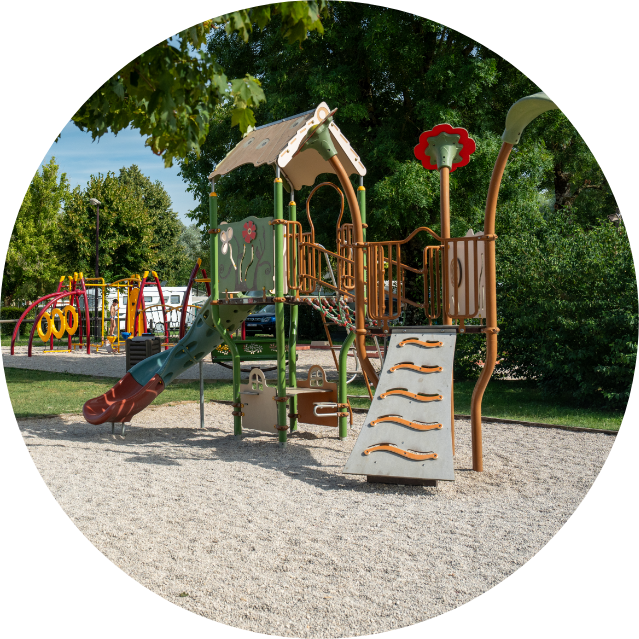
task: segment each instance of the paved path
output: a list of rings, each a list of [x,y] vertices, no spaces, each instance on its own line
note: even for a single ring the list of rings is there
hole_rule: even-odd
[[[27,347],[16,347],[16,354],[11,356],[9,347],[1,347],[3,364],[6,367],[107,377],[120,378],[125,375],[125,355],[103,351],[89,355],[84,352],[44,354],[41,349],[35,351],[32,357],[27,357]],[[337,374],[330,350],[303,350],[298,352],[298,379],[304,377],[313,364],[323,365],[329,379],[337,379]],[[210,380],[232,380],[232,371],[222,366],[212,363],[207,356],[203,365],[204,378]],[[180,379],[199,379],[199,368],[195,366],[180,375]],[[262,366],[275,366],[275,360],[251,363]],[[266,372],[267,379],[276,379],[276,371]],[[349,370],[355,367],[353,358],[349,358]],[[248,374],[242,376],[247,378]]]

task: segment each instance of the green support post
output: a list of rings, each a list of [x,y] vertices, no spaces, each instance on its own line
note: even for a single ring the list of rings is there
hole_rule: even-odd
[[[284,398],[286,394],[286,364],[284,306],[283,300],[284,288],[284,224],[275,224],[275,305],[277,352],[277,398]],[[276,170],[276,176],[274,186],[274,214],[275,220],[283,220],[283,186],[279,166]],[[286,401],[277,401],[277,426],[279,434],[279,442],[282,447],[287,444],[286,411]]]
[[[289,386],[297,388],[297,376],[296,372],[297,356],[296,350],[297,342],[298,318],[299,307],[293,304],[290,308],[289,345]],[[297,408],[297,396],[293,396],[290,400],[290,414],[295,416],[290,417],[290,431],[294,432],[298,430]],[[294,192],[291,187],[289,207],[289,221],[296,221],[296,204],[294,200]],[[296,268],[296,261],[291,259],[292,268]],[[298,273],[293,273],[291,278],[294,282]]]
[[[350,331],[340,349],[339,364],[338,404],[345,405],[348,403],[347,388],[347,361],[348,353],[355,339],[356,335],[355,331]],[[348,432],[348,417],[342,416],[338,418],[338,428],[340,441],[346,439]],[[345,412],[344,409],[338,409],[338,412]]]
[[[209,216],[210,230],[214,232],[210,234],[210,268],[211,290],[211,306],[212,318],[216,329],[220,334],[229,348],[229,352],[232,358],[233,370],[233,395],[236,415],[234,417],[234,434],[237,439],[241,438],[242,432],[242,423],[240,414],[240,385],[241,381],[240,356],[236,345],[228,332],[221,323],[218,302],[219,298],[218,245],[217,233],[218,227],[217,215],[218,203],[213,181],[211,181],[211,191],[209,201]]]

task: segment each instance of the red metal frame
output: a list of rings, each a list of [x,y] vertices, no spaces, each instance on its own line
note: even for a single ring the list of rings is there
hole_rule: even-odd
[[[164,296],[158,275],[155,271],[151,271],[156,286],[160,295],[160,302],[162,305],[162,315],[164,318],[164,350],[169,349],[169,328],[166,313],[166,305],[164,301]],[[136,306],[135,313],[136,319],[138,315],[138,308],[140,304],[140,297],[143,297],[143,291],[146,284],[146,275],[140,285],[140,292]],[[146,308],[144,300],[142,298],[142,311],[144,314],[144,327],[145,333],[148,329],[148,326],[145,309]],[[135,337],[137,330],[137,322],[135,322],[133,328],[134,329],[133,336]]]
[[[160,282],[156,272],[152,270],[152,274],[158,290],[161,303],[162,307],[164,323],[165,341],[165,350],[168,350],[169,344],[169,334],[167,318],[167,314],[165,302],[162,291]]]
[[[77,301],[81,295],[84,299],[84,316],[86,324],[87,336],[87,354],[91,354],[90,345],[90,324],[88,304],[88,298],[84,278],[81,278],[82,289],[52,293],[40,298],[26,309],[18,321],[14,330],[11,343],[11,355],[15,354],[15,341],[19,332],[19,328],[22,321],[31,310],[43,301],[48,300],[48,301],[37,316],[34,322],[30,333],[28,345],[28,357],[32,357],[32,342],[39,323],[47,309],[55,305],[58,301],[68,297],[76,300],[76,305],[78,309],[78,319],[81,339],[82,333],[81,310]]]
[[[198,259],[191,273],[185,294],[182,306],[182,310],[180,318],[179,335],[179,339],[183,338],[185,334],[185,329],[186,315],[188,308],[188,301],[193,284],[199,270],[200,270],[201,260]],[[207,285],[207,291],[210,297],[210,286]]]
[[[85,289],[75,290],[75,288],[70,291],[61,292],[59,291],[43,296],[28,306],[19,319],[14,329],[11,342],[11,355],[15,355],[15,342],[19,333],[20,326],[22,322],[32,309],[45,300],[49,300],[34,322],[30,335],[28,347],[28,356],[31,356],[32,350],[32,340],[39,321],[48,308],[57,301],[68,296],[72,297],[72,301],[76,301],[76,306],[78,313],[80,345],[82,347],[82,323],[80,319],[81,315],[78,298],[82,295],[85,299],[85,310],[84,314],[87,322],[87,353],[90,354],[90,337],[88,313],[88,299]],[[84,280],[82,279],[83,288],[84,286]]]
[[[143,315],[144,331],[145,333],[148,332],[147,318],[146,316],[143,292],[148,274],[147,272],[142,279],[137,300],[134,318],[133,331],[133,337],[138,336],[138,317],[141,311]]]

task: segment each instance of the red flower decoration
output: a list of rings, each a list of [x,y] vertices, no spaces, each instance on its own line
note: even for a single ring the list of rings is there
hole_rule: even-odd
[[[475,152],[476,148],[475,141],[468,136],[467,130],[460,128],[453,128],[450,124],[444,123],[436,126],[431,130],[420,134],[419,143],[414,149],[415,157],[420,160],[424,168],[429,170],[438,169],[437,165],[433,163],[431,153],[428,152],[429,148],[429,139],[437,137],[442,133],[453,135],[459,135],[459,141],[458,143],[462,145],[462,149],[457,150],[457,154],[461,157],[460,161],[454,162],[450,170],[451,174],[456,168],[464,166],[469,163],[470,155]]]
[[[251,243],[255,238],[257,234],[257,230],[255,224],[249,220],[244,225],[242,233],[244,239],[246,243]]]

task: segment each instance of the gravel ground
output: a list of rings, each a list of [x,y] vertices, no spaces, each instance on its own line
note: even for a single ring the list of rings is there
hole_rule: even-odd
[[[228,625],[262,633],[301,637],[343,637],[381,632],[404,627],[454,609],[496,585],[538,552],[575,510],[596,477],[615,440],[614,436],[499,424],[484,425],[485,473],[471,471],[470,423],[456,421],[456,481],[430,488],[367,484],[365,478],[340,474],[365,416],[356,414],[357,423],[348,439],[340,443],[331,429],[303,425],[284,450],[279,448],[274,436],[249,434],[241,441],[234,440],[229,406],[206,405],[206,429],[198,430],[198,404],[153,407],[135,417],[126,437],[111,434],[109,424],[93,427],[74,414],[51,419],[19,420],[23,435],[36,465],[60,505],[90,541],[114,563],[146,587],[179,606]]]
[[[485,424],[485,473],[471,471],[469,422],[456,421],[456,481],[434,488],[370,485],[362,477],[344,476],[341,472],[365,417],[359,414],[349,440],[340,443],[333,430],[303,425],[283,451],[272,436],[249,433],[242,442],[234,440],[229,406],[206,404],[206,428],[200,431],[198,404],[153,407],[135,417],[126,437],[110,434],[110,425],[93,427],[76,415],[20,421],[20,427],[38,469],[63,509],[99,550],[140,583],[174,603],[216,621],[262,633],[302,637],[341,637],[381,632],[410,625],[453,609],[496,585],[536,553],[564,523],[583,498],[601,468],[614,441],[614,436],[497,424]],[[4,366],[115,377],[124,375],[124,356],[102,352],[26,356],[26,348],[18,348],[15,357],[2,348]],[[299,352],[300,372],[319,362],[335,378],[331,353],[316,350]],[[204,364],[205,379],[231,379],[231,371],[209,362]],[[183,373],[182,378],[198,378],[197,367]]]

